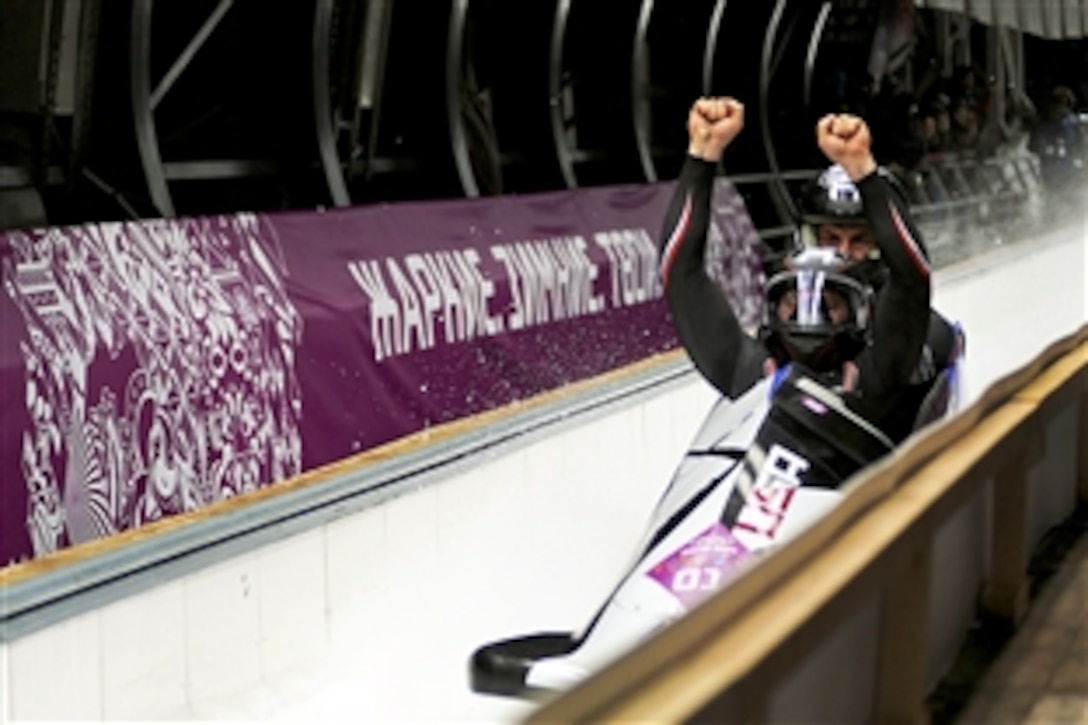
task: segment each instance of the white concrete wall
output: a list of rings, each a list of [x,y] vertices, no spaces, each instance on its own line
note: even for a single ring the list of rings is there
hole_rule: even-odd
[[[406,719],[509,718],[526,710],[527,704],[469,694],[467,662],[472,650],[488,641],[549,628],[574,629],[586,623],[632,556],[654,503],[714,398],[712,389],[694,374],[680,384],[536,442],[490,456],[448,480],[407,493],[388,502],[15,640],[3,648],[6,716],[13,720],[297,717],[309,721],[331,716],[371,722]]]
[[[531,704],[469,693],[468,658],[476,647],[494,640],[542,631],[580,628],[603,601],[634,553],[651,509],[714,397],[708,386],[693,374],[689,380],[629,406],[562,429],[529,445],[487,455],[449,479],[109,605],[0,646],[1,720],[220,718],[471,721],[510,721],[527,712]],[[969,401],[994,379],[1035,356],[1049,342],[1076,329],[1086,319],[1084,238],[1067,235],[1005,250],[940,272],[935,305],[966,326],[970,340],[965,371]]]
[[[1030,361],[1053,341],[1077,330],[1088,317],[1088,234],[1081,225],[1059,229],[1030,242],[1000,247],[989,253],[939,270],[935,280],[933,305],[950,319],[961,322],[967,334],[967,356],[964,366],[965,402],[973,401],[996,379]]]

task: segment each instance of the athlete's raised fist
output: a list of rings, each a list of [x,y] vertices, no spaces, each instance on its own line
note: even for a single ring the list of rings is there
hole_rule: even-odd
[[[831,161],[842,165],[853,180],[857,181],[875,170],[876,164],[871,150],[872,140],[868,125],[860,117],[850,114],[828,114],[818,121],[816,127],[817,142],[820,148]]]
[[[719,161],[724,150],[743,128],[744,122],[744,106],[736,99],[725,97],[703,97],[694,102],[689,113],[688,123],[689,141],[689,154],[695,157],[714,162]]]

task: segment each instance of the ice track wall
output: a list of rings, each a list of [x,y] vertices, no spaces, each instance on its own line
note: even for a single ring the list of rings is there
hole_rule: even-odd
[[[204,550],[178,551],[177,558],[87,590],[79,590],[80,571],[71,571],[72,597],[18,620],[6,619],[0,652],[4,681],[3,719],[192,718],[210,716],[517,719],[533,709],[527,704],[468,695],[466,657],[477,644],[510,634],[579,627],[607,593],[642,532],[643,523],[688,440],[709,407],[713,395],[679,355],[667,356],[539,407],[537,418],[512,416],[476,431],[475,443],[458,452],[450,440],[434,443],[452,461],[415,473],[393,470],[403,455],[381,462],[397,483],[379,497],[326,503]],[[1078,329],[1087,317],[1085,235],[1080,224],[940,270],[935,304],[967,328],[966,403],[977,398],[995,379],[1030,360],[1051,342]],[[979,583],[953,573],[984,553],[969,547],[952,547],[936,571],[943,585],[933,587],[937,649],[928,653],[927,678],[931,680],[950,662]],[[1072,484],[1042,489],[1031,500],[1032,542],[1069,511],[1076,494]],[[967,504],[941,531],[941,541],[974,540],[986,503]],[[813,680],[797,675],[794,704],[814,695]],[[29,596],[33,581],[8,585],[4,597]],[[861,628],[835,641],[853,647],[866,636]],[[846,698],[830,711],[848,715],[857,704]],[[328,488],[353,474],[341,469],[329,478]],[[1049,436],[1068,436],[1071,428],[1059,424]]]

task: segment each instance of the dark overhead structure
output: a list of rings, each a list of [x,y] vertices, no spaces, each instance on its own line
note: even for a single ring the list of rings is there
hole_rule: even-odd
[[[726,170],[738,179],[764,228],[788,224],[794,215],[789,187],[819,161],[803,128],[835,103],[828,93],[843,65],[864,66],[883,10],[910,0],[693,0],[689,2],[562,0],[448,0],[420,5],[389,0],[318,0],[280,4],[255,0],[19,0],[0,7],[0,40],[7,55],[0,69],[0,222],[5,226],[357,204],[383,200],[466,197],[628,183],[651,183],[673,178],[683,157],[685,109],[698,94],[732,94],[747,103],[749,142],[730,150]],[[1068,0],[920,0],[910,8],[928,16],[937,60],[944,74],[975,57],[996,80],[998,110],[1007,102],[1006,91],[1026,86],[1025,34],[1058,42],[1081,38],[1088,29],[1086,5]]]

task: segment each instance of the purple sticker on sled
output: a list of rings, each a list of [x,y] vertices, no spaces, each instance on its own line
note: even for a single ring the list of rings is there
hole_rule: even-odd
[[[648,575],[680,600],[689,609],[723,586],[735,576],[741,563],[750,556],[750,552],[731,533],[720,521],[715,524],[654,566]]]

